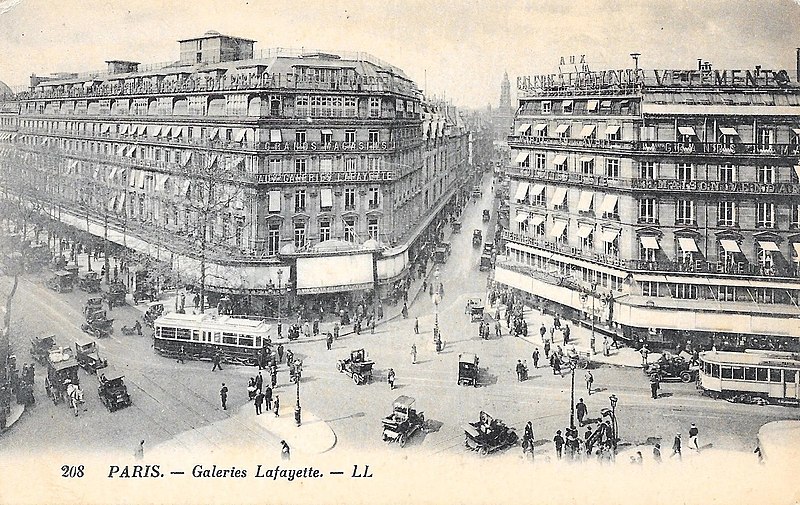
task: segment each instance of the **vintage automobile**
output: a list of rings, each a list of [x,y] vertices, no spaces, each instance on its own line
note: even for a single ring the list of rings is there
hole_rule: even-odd
[[[481,456],[485,456],[490,453],[516,445],[520,439],[514,429],[507,427],[500,419],[494,419],[485,412],[481,411],[478,422],[466,424],[462,426],[465,433],[465,447],[478,452]]]
[[[96,313],[103,310],[103,298],[98,296],[89,298],[85,303],[83,308],[83,312],[86,320],[94,318]]]
[[[75,343],[75,358],[82,368],[88,373],[92,374],[97,373],[97,370],[108,366],[107,360],[101,359],[99,353],[96,342],[94,340],[85,338],[78,338]]]
[[[656,362],[650,363],[642,369],[646,375],[656,374],[659,381],[678,378],[684,383],[688,383],[697,380],[699,370],[699,366],[690,366],[690,364],[684,356],[672,354],[666,351]]]
[[[483,253],[480,258],[479,271],[484,271],[491,270],[492,266],[492,256],[489,254]]]
[[[77,283],[79,278],[79,266],[76,264],[72,265],[67,265],[62,269],[65,271],[69,273],[72,278],[72,281],[73,285]]]
[[[137,304],[141,302],[146,300],[150,302],[153,302],[157,300],[157,296],[155,288],[149,283],[144,282],[142,283],[137,283],[137,284],[132,296],[134,304]]]
[[[152,302],[148,304],[148,307],[143,317],[145,323],[152,328],[153,327],[153,323],[156,319],[164,314],[164,306],[162,302]]]
[[[485,244],[484,242],[482,254],[486,254],[491,255],[494,251],[494,244],[495,243],[490,240],[488,240]]]
[[[484,209],[482,215],[482,222],[489,222],[490,220],[490,210],[488,209]]]
[[[36,361],[43,365],[48,364],[48,356],[50,351],[55,345],[55,335],[48,335],[50,336],[38,337],[34,337],[31,341],[31,354]]]
[[[112,412],[124,407],[132,405],[132,401],[124,381],[124,376],[114,371],[109,371],[101,374],[99,378],[100,382],[98,389],[98,393],[102,403]]]
[[[393,402],[393,412],[382,420],[383,426],[382,437],[384,441],[397,442],[401,448],[405,446],[407,441],[416,431],[424,429],[425,421],[423,412],[418,412],[412,407],[415,401],[412,397],[401,395]]]
[[[124,284],[120,282],[113,282],[108,286],[108,291],[103,293],[103,298],[108,301],[112,302],[114,306],[120,306],[125,304],[127,290]]]
[[[451,244],[448,242],[444,242],[434,249],[433,258],[434,263],[441,264],[446,263],[451,253]]]
[[[471,298],[473,299],[468,299],[467,304],[464,312],[470,315],[470,322],[475,322],[482,321],[484,317],[484,306],[481,300],[477,298]]]
[[[343,360],[338,360],[337,365],[337,369],[340,373],[344,373],[351,377],[355,384],[360,385],[372,380],[372,370],[375,362],[366,359],[366,353],[364,349],[351,351],[350,357]]]
[[[460,233],[462,225],[461,221],[457,220],[454,220],[451,224],[452,232],[455,233]]]
[[[93,318],[81,324],[81,330],[99,339],[101,338],[110,337],[113,331],[113,319],[107,319],[104,311],[99,311],[95,313]]]
[[[458,372],[458,385],[471,385],[478,388],[478,377],[479,369],[478,367],[479,359],[475,354],[469,353],[463,353],[459,355]]]
[[[54,257],[51,263],[51,269],[54,271],[59,271],[64,270],[67,264],[67,260],[63,254]]]
[[[79,289],[91,293],[101,292],[100,284],[102,282],[98,273],[94,271],[90,271],[83,274],[79,276],[78,285]]]
[[[47,394],[56,405],[67,398],[67,384],[79,385],[78,370],[80,366],[73,356],[70,347],[64,348],[55,348],[49,352],[47,365],[48,367],[47,377],[45,379],[45,386]]]
[[[476,228],[473,232],[473,236],[472,243],[474,248],[478,248],[480,247],[483,240],[482,237],[482,231]]]
[[[554,353],[557,358],[559,358],[560,368],[564,370],[570,369],[573,365],[578,369],[586,369],[590,367],[589,353],[579,351],[572,345],[567,347],[566,351],[562,350],[560,354]]]
[[[477,186],[474,186],[472,190],[471,195],[474,200],[479,200],[482,196],[482,192],[481,187],[476,185]]]
[[[46,281],[47,288],[48,287],[59,293],[69,292],[73,291],[73,277],[71,273],[64,270],[54,272],[53,276]]]

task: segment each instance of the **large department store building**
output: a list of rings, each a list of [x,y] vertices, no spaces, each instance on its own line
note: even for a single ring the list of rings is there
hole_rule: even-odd
[[[52,218],[167,262],[191,282],[199,273],[198,243],[203,243],[209,290],[224,293],[273,296],[281,292],[299,295],[354,293],[402,280],[432,228],[458,199],[469,178],[469,135],[456,109],[451,104],[426,101],[420,89],[399,69],[365,53],[327,53],[280,49],[255,52],[252,40],[210,33],[180,42],[180,60],[152,65],[113,60],[105,71],[32,77],[29,90],[4,94],[0,102],[0,160],[5,176],[22,173],[31,180],[32,197],[47,200]],[[214,179],[212,187],[199,178]]]
[[[495,280],[539,298],[547,309],[586,321],[593,309],[601,331],[635,341],[648,340],[671,346],[687,340],[729,347],[765,347],[797,350],[800,336],[800,103],[800,85],[783,70],[715,70],[705,63],[692,70],[629,70],[526,77],[518,78],[519,108],[509,143],[513,150],[511,167],[510,226],[505,232],[507,259],[498,263]]]

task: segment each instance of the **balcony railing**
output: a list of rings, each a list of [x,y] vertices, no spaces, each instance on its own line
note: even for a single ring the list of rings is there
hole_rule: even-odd
[[[702,155],[725,156],[782,157],[800,155],[800,144],[786,143],[764,145],[757,143],[734,143],[730,144],[711,142],[694,142],[631,140],[618,140],[587,138],[573,138],[518,136],[513,135],[508,137],[508,141],[511,147],[533,147],[537,146],[554,147],[608,150],[618,152],[646,154]]]
[[[571,247],[548,240],[510,231],[504,230],[502,236],[508,242],[531,246],[565,255],[571,257],[615,267],[630,271],[670,273],[696,273],[756,277],[793,278],[800,278],[800,268],[795,264],[765,266],[755,263],[751,263],[746,260],[728,263],[708,261],[700,259],[689,261],[679,261],[663,260],[653,261],[633,259],[623,259],[603,254],[586,252],[579,248]]]
[[[594,187],[605,189],[612,189],[640,191],[712,193],[767,194],[800,195],[800,183],[781,182],[777,183],[763,183],[752,181],[726,182],[710,180],[684,180],[659,178],[655,179],[627,178],[585,174],[569,171],[538,169],[516,166],[507,166],[506,171],[510,176],[557,184],[565,184]]]

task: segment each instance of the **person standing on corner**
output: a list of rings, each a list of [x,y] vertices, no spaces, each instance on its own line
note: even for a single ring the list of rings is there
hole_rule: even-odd
[[[415,334],[419,334],[419,321],[418,317],[415,317],[414,328],[414,332]]]
[[[255,396],[255,405],[256,415],[260,415],[262,412],[262,407],[264,400],[264,395],[260,389],[258,389]]]
[[[653,399],[657,399],[658,397],[659,383],[658,374],[654,373],[650,375],[650,377],[651,395]]]
[[[682,458],[681,453],[681,434],[677,433],[674,439],[673,446],[673,451],[670,457],[671,458],[677,454],[679,460],[683,459]]]
[[[585,374],[585,380],[588,393],[590,395],[592,394],[593,376],[591,372],[592,371],[587,370]]]
[[[575,405],[575,409],[576,413],[580,426],[584,426],[585,422],[584,421],[588,410],[582,398],[580,398],[578,403]]]
[[[273,410],[275,417],[279,417],[280,403],[279,398],[280,397],[276,395],[274,399]]]
[[[555,446],[557,457],[560,460],[562,457],[562,451],[564,443],[564,439],[561,434],[561,430],[557,430],[556,434],[553,440]]]
[[[412,343],[411,352],[412,364],[416,364],[417,352],[416,345]]]
[[[535,348],[532,354],[532,361],[533,359],[534,368],[538,368],[538,364],[540,355],[538,348]]]
[[[223,410],[227,410],[227,401],[228,389],[225,384],[226,383],[222,383],[222,388],[221,386],[220,392],[221,402]]]
[[[394,390],[395,375],[395,371],[391,368],[388,370],[387,381],[390,386],[390,389]]]
[[[699,448],[698,437],[699,431],[695,423],[691,423],[691,426],[689,430],[690,444],[690,448],[691,448],[699,452]]]

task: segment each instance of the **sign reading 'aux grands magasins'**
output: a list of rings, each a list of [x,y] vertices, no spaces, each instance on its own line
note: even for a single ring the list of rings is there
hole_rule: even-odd
[[[517,77],[518,90],[527,90],[562,88],[585,89],[613,86],[630,87],[641,85],[664,87],[775,87],[788,85],[791,80],[789,74],[786,70],[763,69],[758,66],[752,69],[704,70],[658,70],[628,69],[593,71],[584,71]]]

